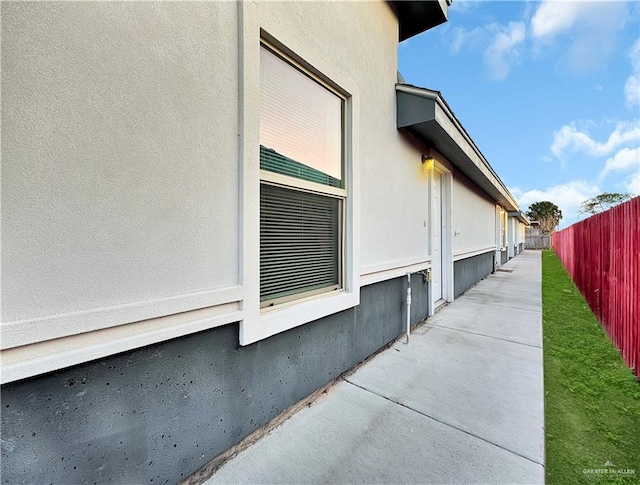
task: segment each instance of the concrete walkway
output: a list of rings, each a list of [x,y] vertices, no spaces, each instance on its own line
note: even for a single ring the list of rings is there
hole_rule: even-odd
[[[377,356],[332,389],[326,397],[293,416],[280,427],[224,465],[206,484],[229,483],[420,483],[525,484],[544,483],[543,376],[541,318],[541,253],[525,251],[431,318],[415,331],[409,345],[399,342]]]

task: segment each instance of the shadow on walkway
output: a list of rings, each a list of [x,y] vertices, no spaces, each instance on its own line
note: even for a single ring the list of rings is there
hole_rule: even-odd
[[[398,342],[365,364],[345,380],[337,384],[326,397],[293,416],[280,427],[224,465],[207,483],[505,483],[544,483],[543,372],[541,312],[541,252],[526,251],[501,268],[512,271],[500,271],[484,280],[417,328],[409,345]]]

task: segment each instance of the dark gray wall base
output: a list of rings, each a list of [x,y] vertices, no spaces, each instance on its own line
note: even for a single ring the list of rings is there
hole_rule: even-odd
[[[522,253],[522,252],[524,249],[524,245],[523,243],[519,243],[518,246],[518,254]]]
[[[478,282],[490,274],[494,271],[494,251],[485,253],[454,262],[454,293],[455,299]]]
[[[237,323],[165,342],[2,387],[2,482],[7,484],[82,483],[177,483],[290,406],[360,362],[403,332],[405,323],[406,278],[398,278],[362,288],[360,306],[277,335],[247,347],[239,347]],[[412,320],[414,324],[426,317],[428,309],[427,287],[420,274],[412,277]]]
[[[505,250],[506,251],[501,251],[501,257],[500,255],[501,260],[501,264],[503,264],[507,262],[509,258],[508,257],[507,251]]]

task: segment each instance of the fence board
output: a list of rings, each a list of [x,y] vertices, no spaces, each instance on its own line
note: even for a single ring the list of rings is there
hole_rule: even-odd
[[[633,369],[636,375],[640,377],[640,196],[600,214],[595,215],[554,234],[552,245],[563,264],[611,339],[618,348],[627,364]]]
[[[552,236],[548,235],[543,235],[539,234],[539,231],[532,231],[526,233],[525,238],[525,249],[547,249],[552,247]]]

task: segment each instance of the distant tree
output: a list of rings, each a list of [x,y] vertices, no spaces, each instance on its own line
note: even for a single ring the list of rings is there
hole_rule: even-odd
[[[541,234],[553,234],[557,225],[562,218],[562,213],[558,206],[549,201],[542,201],[534,203],[529,206],[529,209],[526,214],[528,218],[539,222]]]
[[[596,214],[605,211],[630,199],[632,194],[626,193],[604,193],[582,202],[580,206],[579,212],[585,214]]]

